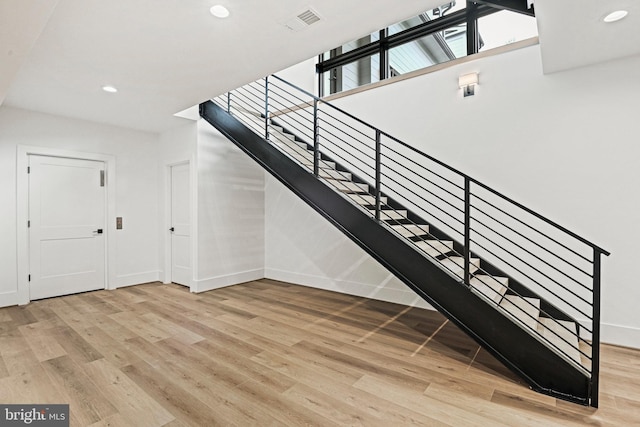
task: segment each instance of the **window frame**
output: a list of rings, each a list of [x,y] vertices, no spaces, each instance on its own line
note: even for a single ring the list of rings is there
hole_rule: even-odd
[[[482,47],[478,27],[478,19],[503,10],[535,16],[534,9],[527,9],[526,0],[466,0],[466,8],[407,29],[389,36],[387,27],[379,31],[379,39],[344,53],[337,54],[338,48],[330,50],[330,58],[324,60],[324,53],[319,55],[316,67],[316,72],[319,76],[318,81],[318,92],[321,97],[325,95],[324,73],[329,72],[356,61],[378,54],[380,59],[379,81],[390,78],[388,54],[391,49],[453,27],[466,24],[467,56],[478,53]]]

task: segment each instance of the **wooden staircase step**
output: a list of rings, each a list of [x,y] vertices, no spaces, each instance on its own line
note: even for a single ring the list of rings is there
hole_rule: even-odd
[[[565,353],[564,357],[567,357],[573,361],[581,364],[581,356],[578,350],[579,344],[579,339],[575,333],[577,333],[576,324],[570,321],[564,321],[541,317],[537,329],[541,335]]]
[[[352,174],[347,172],[338,171],[334,169],[322,169],[322,167],[319,171],[319,176],[323,178],[334,179],[345,181],[352,181]]]
[[[440,261],[440,263],[446,267],[450,271],[462,279],[464,278],[464,258],[455,256],[453,257],[449,257]],[[480,265],[480,258],[470,258],[470,272],[472,273],[478,270]]]
[[[506,295],[502,300],[499,305],[501,307],[514,319],[529,328],[535,330],[537,329],[540,306],[540,300],[536,298],[522,298],[516,295]]]
[[[418,247],[429,255],[435,257],[441,256],[446,254],[453,250],[453,241],[425,240],[422,241],[414,242]]]
[[[300,159],[298,159],[302,164],[310,169],[313,169],[314,162],[313,159],[313,155],[312,153],[307,151],[308,155],[304,155],[304,158]],[[320,168],[325,168],[331,170],[335,170],[336,166],[335,162],[324,160],[320,160],[319,165]]]
[[[429,225],[405,224],[401,224],[399,225],[393,225],[392,228],[398,233],[404,237],[409,238],[415,237],[419,237],[427,235],[429,231]]]
[[[370,195],[366,194],[351,194],[348,196],[352,199],[357,203],[361,205],[371,205],[371,206],[375,205],[376,201],[375,196]],[[387,204],[388,200],[386,196],[381,196],[381,204]]]
[[[367,184],[355,183],[351,181],[341,181],[333,179],[326,179],[327,182],[338,190],[343,192],[350,193],[354,193],[367,192],[369,188]]]
[[[277,147],[282,151],[289,153],[297,153],[305,157],[311,154],[311,159],[313,154],[304,147],[295,143],[286,143],[281,141],[274,138],[271,143]]]
[[[408,214],[407,210],[381,209],[380,214],[380,220],[393,220],[406,219]],[[368,209],[372,216],[375,216],[375,209]]]
[[[294,139],[289,138],[285,135],[275,134],[270,134],[270,139],[271,143],[280,146],[284,146],[302,150],[308,151],[308,147],[306,143],[298,141]]]
[[[592,365],[591,360],[585,355],[591,356],[592,354],[591,341],[587,342],[580,340],[579,343],[579,348],[584,355],[580,354],[581,361],[581,365],[587,369],[587,371],[591,371]]]
[[[284,131],[282,127],[270,125],[269,130],[270,135],[277,135],[283,137],[284,137],[293,141],[295,140],[295,136],[294,135]]]
[[[507,290],[508,284],[508,278],[504,277],[496,277],[488,275],[477,275],[470,279],[471,290],[482,297],[496,304],[499,304]]]

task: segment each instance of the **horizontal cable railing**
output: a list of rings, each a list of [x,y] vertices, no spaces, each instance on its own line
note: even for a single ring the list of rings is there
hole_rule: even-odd
[[[457,280],[591,377],[592,404],[597,405],[600,328],[600,295],[601,255],[610,255],[607,251],[463,173],[399,140],[333,105],[273,75],[213,99],[213,101],[317,177],[418,250]]]

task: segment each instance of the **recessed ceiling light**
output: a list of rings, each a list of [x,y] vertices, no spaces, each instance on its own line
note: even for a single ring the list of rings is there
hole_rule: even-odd
[[[104,85],[106,86],[102,86],[102,90],[109,93],[115,93],[119,90],[113,86],[109,85]]]
[[[230,14],[229,10],[225,7],[221,5],[216,5],[210,8],[210,13],[214,16],[220,18],[227,18]]]
[[[622,19],[627,16],[628,12],[625,10],[619,10],[610,13],[603,18],[604,22],[609,23],[618,21]]]

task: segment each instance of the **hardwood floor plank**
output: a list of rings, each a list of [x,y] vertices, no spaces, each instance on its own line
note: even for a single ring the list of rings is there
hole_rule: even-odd
[[[155,370],[149,365],[144,362],[140,362],[133,365],[129,365],[122,368],[122,372],[126,375],[148,394],[163,405],[172,415],[186,424],[192,426],[221,426],[225,424],[216,418],[213,408],[209,407],[199,400],[192,394],[167,379],[163,373]]]
[[[278,423],[272,425],[301,426],[321,426],[334,427],[335,423],[328,419],[317,414],[302,406],[296,404],[284,395],[274,393],[267,387],[260,383],[250,380],[237,387],[238,397],[244,402],[252,405],[262,413],[278,421]]]
[[[10,376],[9,371],[1,355],[0,358],[0,379]]]
[[[24,368],[11,374],[11,375],[0,380],[0,402],[8,404],[14,403],[16,404],[29,402],[30,403],[66,403],[65,396],[66,392],[59,393],[46,372],[39,362],[33,357],[31,364],[24,364]]]
[[[79,332],[81,336],[111,363],[118,367],[121,367],[139,362],[141,359],[127,349],[125,345],[119,341],[117,341],[99,327],[94,326],[85,329]]]
[[[51,336],[64,350],[66,354],[67,354],[78,363],[86,363],[103,358],[103,355],[92,346],[73,329],[65,325],[66,326],[59,326],[50,330]]]
[[[192,319],[186,315],[181,315],[185,311],[176,312],[166,308],[164,303],[163,305],[146,302],[142,304],[154,313],[175,323],[181,325],[185,328],[203,338],[213,340],[217,342],[222,343],[228,348],[232,348],[237,352],[243,354],[251,355],[259,353],[262,349],[254,346],[243,340],[239,339]]]
[[[416,393],[406,389],[402,385],[389,382],[382,379],[366,375],[353,386],[376,395],[380,396],[400,406],[419,413],[425,416],[436,420],[441,423],[464,426],[470,425],[477,426],[484,426],[489,425],[507,427],[507,424],[499,423],[491,423],[479,414],[465,411],[458,411],[452,406],[430,398],[422,393]]]
[[[296,384],[285,392],[284,395],[297,404],[306,408],[318,414],[319,416],[331,421],[336,425],[357,426],[388,426],[387,421],[381,419],[370,415],[370,414],[357,408],[344,403],[337,399],[314,388],[304,385]]]
[[[83,368],[87,375],[100,390],[106,398],[117,410],[117,419],[110,416],[104,419],[108,422],[115,423],[121,420],[136,420],[133,422],[127,422],[123,425],[134,425],[140,427],[152,427],[161,426],[175,419],[175,417],[162,407],[162,405],[152,398],[140,387],[105,359],[99,359],[84,365]]]
[[[19,327],[20,332],[22,333],[31,349],[35,355],[37,359],[41,362],[59,357],[67,354],[65,350],[52,335],[52,329],[48,325],[37,322]]]
[[[145,321],[151,324],[155,327],[169,334],[168,338],[172,337],[185,343],[186,344],[192,344],[203,340],[203,337],[164,318],[153,313],[147,313],[141,316]]]
[[[207,340],[196,343],[192,346],[218,362],[230,368],[234,368],[248,377],[252,380],[261,384],[277,393],[281,393],[295,384],[295,381],[286,376],[273,371],[250,359],[238,355],[231,351],[212,342]]]
[[[600,425],[599,421],[591,419],[587,416],[581,416],[576,413],[569,413],[550,405],[546,405],[504,392],[500,390],[496,390],[492,398],[492,402],[497,403],[503,407],[508,407],[522,409],[527,412],[534,415],[538,423],[541,421],[549,425],[568,425],[573,426]],[[589,412],[596,412],[592,408]]]
[[[94,423],[113,414],[117,413],[117,409],[107,400],[105,396],[86,374],[81,367],[74,362],[70,357],[65,355],[54,359],[46,360],[42,365],[47,372],[54,383],[67,392],[69,399],[70,410],[78,417],[80,423],[84,425]]]
[[[122,312],[111,315],[109,317],[117,322],[123,327],[151,342],[155,342],[164,339],[169,338],[171,334],[151,323],[142,319],[139,313],[130,311],[126,312]]]
[[[12,306],[2,309],[6,313],[3,315],[7,316],[8,315],[11,319],[14,322],[18,325],[25,325],[35,323],[39,320],[34,316],[31,313],[26,307],[22,306]]]

